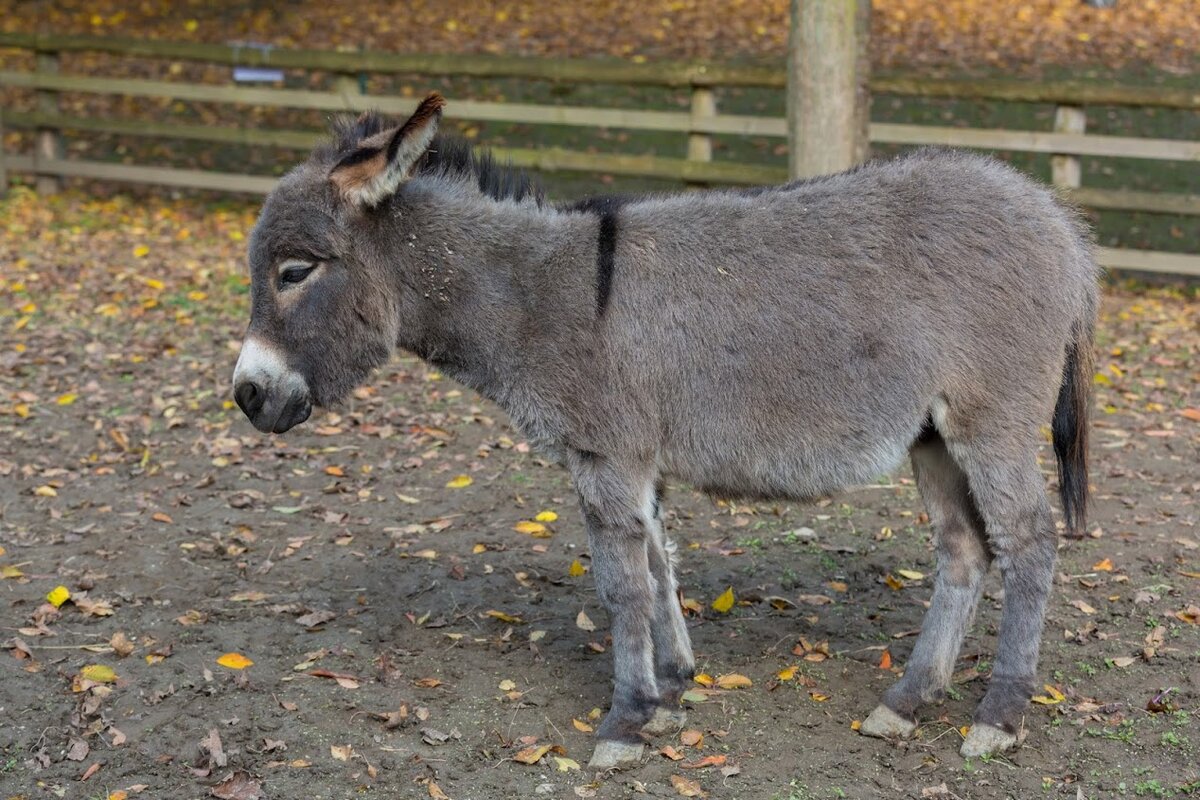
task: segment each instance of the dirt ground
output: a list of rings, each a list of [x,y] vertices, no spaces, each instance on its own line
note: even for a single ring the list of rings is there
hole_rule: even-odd
[[[1025,746],[1007,757],[966,762],[956,753],[972,709],[985,689],[996,632],[999,584],[993,575],[947,702],[928,711],[917,739],[905,744],[866,739],[853,730],[903,667],[931,590],[931,532],[909,476],[901,474],[814,505],[727,505],[672,485],[667,526],[683,551],[682,583],[700,670],[712,677],[744,675],[753,685],[730,690],[696,684],[685,733],[656,740],[641,768],[603,777],[586,770],[595,718],[608,704],[611,669],[605,617],[592,588],[583,531],[565,474],[529,451],[498,410],[411,359],[399,358],[344,407],[281,437],[261,437],[229,402],[228,383],[247,312],[241,254],[254,207],[121,194],[99,200],[72,194],[47,202],[19,189],[0,208],[0,798],[475,798],[691,796],[753,800],[938,797],[983,798],[1166,796],[1200,793],[1200,514],[1199,301],[1175,289],[1109,290],[1100,331],[1093,464],[1094,509],[1088,539],[1063,543],[1043,644],[1044,693],[1029,711]],[[730,587],[737,601],[726,614],[711,604]],[[60,584],[72,594],[57,610],[46,598]]]

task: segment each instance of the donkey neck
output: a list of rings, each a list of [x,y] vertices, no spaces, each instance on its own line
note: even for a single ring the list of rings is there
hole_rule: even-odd
[[[567,212],[530,202],[497,201],[470,191],[471,186],[411,186],[410,191],[424,192],[396,210],[396,235],[392,240],[400,262],[401,320],[397,344],[495,401],[516,417],[514,408],[559,392],[558,377],[575,370],[572,363],[581,349],[590,346],[594,307],[597,216]]]

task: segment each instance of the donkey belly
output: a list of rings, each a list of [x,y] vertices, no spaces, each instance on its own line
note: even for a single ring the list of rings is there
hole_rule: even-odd
[[[918,416],[903,420],[880,418],[858,420],[859,424],[847,428],[836,425],[821,426],[827,419],[798,420],[793,414],[781,414],[773,420],[776,426],[772,432],[758,430],[747,420],[733,420],[711,428],[689,431],[689,435],[668,440],[659,457],[663,471],[715,496],[723,498],[813,500],[853,485],[866,483],[898,467],[924,421]]]

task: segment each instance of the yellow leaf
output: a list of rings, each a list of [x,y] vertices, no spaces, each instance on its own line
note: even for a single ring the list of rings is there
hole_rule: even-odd
[[[80,675],[83,679],[96,683],[110,683],[116,681],[116,675],[112,668],[105,665],[89,665],[82,668]]]
[[[535,764],[539,761],[552,749],[553,745],[542,745],[525,748],[513,756],[513,760],[522,763],[529,765]]]
[[[859,731],[861,729],[862,721],[856,719],[851,722],[850,726],[851,730],[855,731]]]
[[[4,547],[0,545],[0,556],[1,556],[5,555],[6,551]]]
[[[193,32],[197,30],[198,26],[198,21],[194,19],[190,19],[186,21],[184,26],[186,31]]]
[[[511,691],[517,688],[517,684],[510,679],[505,679],[500,681],[497,688],[503,691]]]
[[[519,521],[513,528],[515,531],[531,535],[537,538],[547,538],[551,535],[545,525],[538,522],[530,521]]]
[[[539,513],[534,517],[536,521],[545,523],[557,521],[558,517],[557,512],[547,510]]]
[[[518,624],[523,622],[522,617],[511,615],[501,611],[492,609],[485,612],[486,615],[507,623],[514,624]]]
[[[743,675],[734,673],[719,676],[716,680],[716,684],[719,688],[726,689],[746,688],[752,686],[752,680]]]
[[[234,652],[223,654],[217,659],[217,663],[230,669],[239,670],[252,666],[254,662],[245,656]]]
[[[732,607],[734,603],[734,593],[732,587],[728,587],[726,591],[713,601],[712,608],[720,613],[727,613]]]
[[[17,331],[21,330],[27,326],[31,319],[31,316],[23,316],[14,322],[12,326],[12,330]]]
[[[165,284],[160,280],[151,278],[142,279],[146,286],[154,290],[161,290],[165,288]]]
[[[66,600],[70,599],[71,593],[65,586],[59,585],[50,591],[46,597],[47,601],[52,605],[57,608],[61,607]]]
[[[580,771],[581,767],[580,764],[574,760],[569,758],[558,756],[554,756],[558,771],[565,772],[572,770]]]
[[[572,723],[575,728],[581,732],[588,733],[593,732],[594,728],[589,724],[573,717]]]
[[[472,484],[473,480],[469,475],[461,474],[448,481],[446,485],[447,488],[463,488]]]
[[[579,577],[585,574],[586,570],[578,559],[574,559],[570,565],[568,572],[571,577]]]
[[[848,591],[848,586],[845,582],[837,581],[829,581],[826,585],[832,590],[840,593],[844,593]]]
[[[7,579],[19,578],[24,576],[24,574],[18,567],[10,565],[5,565],[0,568],[0,578]]]
[[[925,577],[924,574],[918,571],[902,569],[898,569],[897,573],[904,578],[915,581],[921,580]]]
[[[74,393],[65,393],[57,398],[56,403],[61,406],[71,405],[78,399],[78,395]]]
[[[28,405],[24,403],[19,403],[13,406],[15,414],[23,419],[28,417],[30,413],[30,410]]]
[[[487,546],[481,543],[478,543],[473,546],[472,551],[473,554],[479,554],[487,551]]]
[[[128,793],[124,790],[118,790],[113,792],[108,795],[107,800],[128,800]]]
[[[706,673],[698,673],[693,678],[694,682],[706,687],[712,687],[714,680],[712,676]]]
[[[344,473],[343,469],[337,466],[329,466],[324,469],[325,474],[336,477],[344,477]]]
[[[1092,566],[1095,571],[1113,571],[1114,566],[1110,558],[1106,558]]]
[[[44,485],[36,488],[34,492],[36,496],[47,497],[57,497],[57,491],[52,487],[48,485]]]
[[[884,581],[890,588],[897,591],[904,588],[905,586],[904,582],[896,578],[890,574],[885,576]]]
[[[794,678],[796,671],[796,666],[790,666],[780,671],[776,674],[779,681],[788,681]]]
[[[1045,705],[1052,705],[1060,703],[1065,699],[1065,695],[1052,685],[1046,684],[1044,686],[1047,695],[1039,695],[1032,698],[1033,702]]]
[[[828,700],[829,696],[822,693],[814,690],[810,692],[810,697],[816,702],[824,702]]]
[[[147,256],[150,252],[150,248],[146,245],[137,245],[133,251],[133,255],[138,258],[143,258]]]

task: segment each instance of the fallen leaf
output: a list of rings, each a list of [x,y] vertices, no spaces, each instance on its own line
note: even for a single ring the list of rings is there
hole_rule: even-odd
[[[498,610],[493,609],[485,612],[485,615],[499,620],[506,623],[515,624],[519,624],[523,622],[522,617],[509,614]]]
[[[573,770],[578,772],[581,768],[580,764],[574,760],[566,757],[558,756],[553,756],[554,760],[557,766],[557,770],[561,772],[567,772]]]
[[[338,746],[340,745],[330,745],[330,755],[336,760],[345,762],[350,760],[353,752],[351,745]]]
[[[448,795],[446,795],[434,781],[430,780],[427,784],[427,790],[429,795],[432,800],[451,800]]]
[[[671,745],[667,745],[659,750],[661,755],[673,761],[680,761],[686,757]]]
[[[60,585],[50,591],[46,596],[47,601],[56,608],[60,607],[70,598],[71,594],[67,587]]]
[[[56,489],[48,485],[44,485],[35,488],[34,493],[36,496],[45,497],[56,497],[57,493]]]
[[[734,604],[734,593],[732,587],[730,587],[712,602],[712,608],[720,613],[728,613]]]
[[[701,788],[699,783],[680,775],[672,775],[670,778],[671,783],[678,795],[686,797],[707,797]]]
[[[724,689],[730,689],[747,688],[753,685],[751,679],[743,675],[734,673],[732,674],[725,674],[717,677],[715,682],[718,687]]]
[[[888,670],[892,668],[892,659],[889,649],[886,648],[882,651],[878,667],[880,669]]]
[[[241,670],[253,665],[254,662],[245,656],[235,652],[231,652],[222,655],[217,659],[217,663],[230,669],[237,670]]]
[[[557,512],[546,510],[539,513],[535,516],[536,522],[549,523],[555,522],[558,518]]]
[[[311,628],[322,624],[336,618],[337,614],[334,612],[326,610],[319,610],[310,612],[295,619],[295,622],[307,628]]]
[[[588,723],[573,717],[572,721],[572,725],[581,732],[588,733],[593,732],[594,728]]]
[[[884,578],[884,583],[892,589],[898,591],[905,587],[905,583],[902,581],[896,578],[889,573]]]
[[[1108,558],[1106,558],[1101,561],[1093,565],[1092,569],[1096,571],[1106,571],[1111,572],[1114,568],[1113,562]]]
[[[1125,656],[1127,657],[1120,657],[1111,659],[1112,665],[1119,668],[1125,668],[1133,664],[1137,659],[1133,657]]]
[[[925,577],[924,574],[918,571],[903,569],[897,569],[897,573],[902,577],[909,580],[917,581],[921,580]]]
[[[1091,615],[1096,613],[1096,609],[1086,602],[1081,599],[1077,599],[1069,602],[1069,604],[1085,614]]]
[[[524,764],[531,765],[535,764],[543,758],[555,745],[541,745],[528,747],[521,750],[513,756],[513,760]]]
[[[797,669],[795,666],[789,666],[779,671],[776,676],[779,681],[789,681],[793,679],[796,673]]]
[[[577,627],[585,631],[591,632],[596,630],[596,626],[594,623],[582,609],[578,614],[575,623]]]
[[[696,673],[693,678],[694,682],[706,687],[712,687],[714,680],[712,676],[706,673]]]
[[[244,771],[239,770],[228,775],[220,782],[211,788],[210,792],[212,796],[225,800],[260,800],[263,796],[261,786],[258,780],[254,778]]]
[[[228,759],[223,749],[223,745],[221,739],[217,730],[214,728],[209,730],[205,738],[199,742],[200,748],[209,754],[210,765],[218,768],[225,767]]]
[[[1032,697],[1033,702],[1045,705],[1053,705],[1058,704],[1065,700],[1065,695],[1055,687],[1045,683],[1044,688],[1046,694]]]
[[[701,731],[693,729],[687,729],[680,732],[680,740],[681,744],[691,747],[701,747],[703,743],[704,737]]]
[[[545,525],[539,522],[531,521],[521,521],[512,526],[515,531],[533,536],[535,538],[549,538],[551,534]]]
[[[473,483],[473,479],[469,476],[464,474],[460,474],[446,483],[446,488],[450,488],[455,489],[467,487]]]
[[[123,631],[117,631],[112,636],[109,643],[115,653],[120,657],[124,658],[131,654],[136,647],[133,643]]]
[[[688,769],[698,769],[713,766],[720,766],[724,764],[728,757],[723,754],[712,754],[704,757],[698,760],[678,764],[679,768]]]
[[[84,679],[96,683],[111,683],[115,681],[117,676],[112,668],[105,665],[87,665],[82,668],[79,675]]]
[[[574,559],[569,566],[568,573],[571,577],[579,577],[585,574],[586,570],[582,564],[578,559]]]
[[[167,514],[162,512],[157,512],[152,515],[152,519],[155,521],[168,524],[173,523],[173,519]]]

